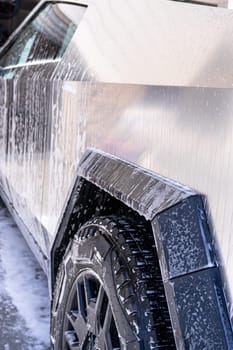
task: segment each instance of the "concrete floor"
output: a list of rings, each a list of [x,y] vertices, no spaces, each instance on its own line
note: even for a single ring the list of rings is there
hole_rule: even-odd
[[[32,254],[6,209],[0,203],[0,350],[45,350],[49,349],[49,299],[46,277]]]

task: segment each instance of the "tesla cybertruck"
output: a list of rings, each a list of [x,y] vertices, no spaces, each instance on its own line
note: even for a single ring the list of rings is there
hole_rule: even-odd
[[[1,197],[14,217],[24,236],[48,277],[52,304],[51,315],[51,347],[57,350],[177,349],[216,350],[233,349],[232,317],[233,263],[233,84],[233,12],[225,8],[165,0],[82,0],[77,1],[42,1],[0,50],[0,187]]]

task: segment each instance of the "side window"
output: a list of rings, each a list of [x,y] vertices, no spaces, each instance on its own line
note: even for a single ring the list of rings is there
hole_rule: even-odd
[[[63,55],[72,37],[84,14],[86,7],[84,6],[66,3],[46,3],[40,11],[22,30],[0,60],[0,66],[5,70],[9,72],[9,69],[18,68],[26,64],[44,63],[59,60]]]

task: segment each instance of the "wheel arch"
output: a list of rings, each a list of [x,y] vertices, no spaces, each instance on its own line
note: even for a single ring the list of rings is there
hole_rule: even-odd
[[[77,177],[71,193],[58,230],[51,253],[51,277],[53,286],[58,268],[70,240],[84,223],[94,216],[114,214],[143,219],[148,228],[152,229],[155,241],[169,309],[177,347],[181,349],[189,348],[188,343],[196,344],[198,349],[209,343],[220,345],[227,349],[233,348],[233,342],[232,329],[227,308],[226,294],[222,286],[222,279],[219,267],[219,261],[217,256],[206,213],[207,202],[202,195],[185,186],[111,155],[89,148],[85,153],[80,162],[77,173]],[[193,285],[193,290],[187,296],[183,293],[187,289],[187,285]],[[196,303],[202,298],[203,301],[196,314]],[[200,286],[200,293],[195,293],[196,285]],[[198,321],[201,317],[204,324]],[[189,301],[184,303],[184,298]],[[192,319],[192,324],[188,325]],[[208,280],[208,289],[206,284]]]
[[[55,271],[55,276],[60,261],[64,253],[70,239],[77,231],[79,227],[94,215],[116,214],[122,210],[129,215],[139,215],[151,223],[157,214],[165,210],[190,197],[197,195],[193,190],[152,172],[146,170],[109,154],[104,153],[94,149],[88,149],[80,161],[74,185],[68,199],[66,207],[61,220],[51,252],[51,271]],[[54,279],[52,275],[52,286]]]

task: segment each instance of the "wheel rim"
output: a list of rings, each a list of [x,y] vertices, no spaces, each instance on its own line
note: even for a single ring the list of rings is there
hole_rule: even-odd
[[[63,349],[68,350],[120,350],[120,341],[108,296],[102,283],[92,271],[88,270],[81,273],[77,278],[74,283],[68,298],[63,326]]]

